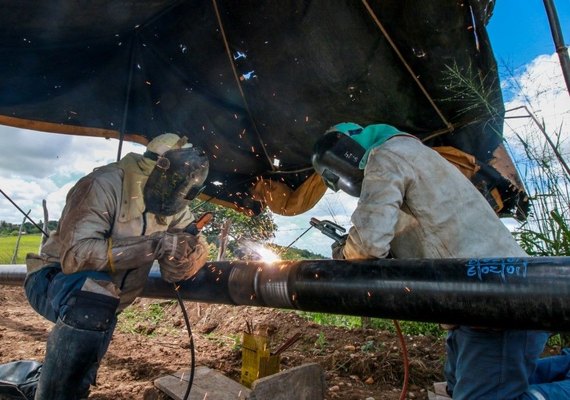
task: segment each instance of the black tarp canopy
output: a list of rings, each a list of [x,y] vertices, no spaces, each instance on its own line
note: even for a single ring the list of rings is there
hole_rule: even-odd
[[[102,0],[0,1],[0,124],[52,132],[123,138],[143,143],[164,132],[183,134],[210,154],[211,170],[205,195],[255,213],[265,204],[252,199],[251,189],[261,179],[279,184],[294,192],[313,174],[310,162],[312,144],[330,126],[339,122],[388,123],[424,139],[429,146],[453,146],[475,157],[484,168],[474,177],[484,192],[498,185],[505,204],[503,212],[514,211],[521,195],[510,184],[517,183],[512,164],[500,146],[504,111],[496,65],[485,27],[492,11],[493,0],[367,0],[305,0],[291,1],[211,0],[173,0],[106,1]],[[291,209],[282,213],[294,214],[305,210]]]

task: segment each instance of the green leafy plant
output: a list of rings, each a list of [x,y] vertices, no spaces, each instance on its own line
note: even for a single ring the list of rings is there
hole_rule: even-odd
[[[315,348],[320,351],[320,350],[324,350],[328,345],[328,341],[327,341],[326,337],[323,332],[320,332],[317,337],[317,338],[314,343]]]

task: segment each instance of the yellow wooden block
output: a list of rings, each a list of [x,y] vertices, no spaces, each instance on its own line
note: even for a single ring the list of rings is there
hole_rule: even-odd
[[[256,379],[268,376],[279,372],[280,366],[280,355],[271,355],[269,348],[269,340],[267,336],[255,335],[244,333],[242,344],[242,366],[240,383],[247,387],[251,387],[252,384]]]

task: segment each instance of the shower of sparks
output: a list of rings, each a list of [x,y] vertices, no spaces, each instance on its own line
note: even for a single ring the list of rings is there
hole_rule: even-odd
[[[253,250],[261,256],[261,260],[265,262],[274,262],[279,260],[280,259],[277,253],[276,253],[272,250],[262,245],[258,244],[254,244],[253,246]]]

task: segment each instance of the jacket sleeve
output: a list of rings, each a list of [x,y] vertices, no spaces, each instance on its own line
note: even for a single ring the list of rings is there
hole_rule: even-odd
[[[60,248],[60,261],[64,272],[69,273],[86,270],[108,270],[108,254],[109,242],[116,210],[118,209],[119,196],[111,190],[110,185],[103,185],[96,179],[89,175],[80,180],[71,190],[66,199],[66,204],[59,222],[58,229]],[[120,186],[117,191],[121,190]]]
[[[346,259],[357,258],[383,258],[388,255],[391,243],[395,233],[398,220],[408,187],[413,184],[414,173],[409,161],[404,159],[394,152],[379,147],[371,151],[364,174],[363,184],[360,198],[357,206],[351,217],[352,223],[344,250],[344,255]]]
[[[119,209],[119,202],[122,185],[120,179],[106,178],[99,175],[89,175],[80,180],[67,195],[65,207],[58,225],[59,256],[62,268],[65,273],[71,273],[88,270],[105,271],[125,270],[150,265],[155,258],[155,248],[160,237],[156,235],[144,236],[139,236],[134,231],[132,237],[116,238],[111,237],[116,213]]]

